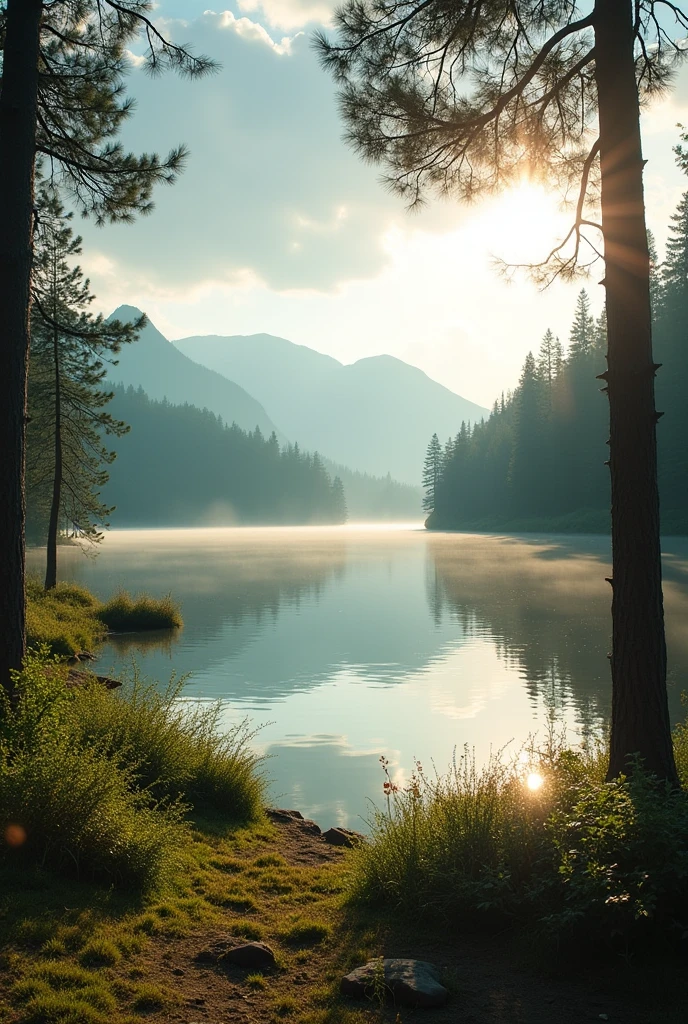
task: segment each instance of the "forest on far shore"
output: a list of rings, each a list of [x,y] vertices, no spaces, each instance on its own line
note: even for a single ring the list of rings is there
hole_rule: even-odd
[[[473,425],[463,423],[456,436],[443,443],[435,434],[428,447],[423,476],[428,529],[490,529],[504,526],[596,532],[608,531],[610,498],[608,456],[609,406],[601,393],[605,382],[596,378],[606,370],[607,323],[604,312],[596,321],[591,314],[589,297],[584,289],[579,295],[567,347],[548,329],[536,354],[528,353],[517,388],[495,402],[489,419]],[[664,533],[688,533],[688,405],[686,393],[688,365],[688,191],[672,217],[665,261],[660,265],[654,244],[650,237],[654,346],[657,362],[670,368],[656,375],[657,406],[665,414],[658,426],[659,479]]]

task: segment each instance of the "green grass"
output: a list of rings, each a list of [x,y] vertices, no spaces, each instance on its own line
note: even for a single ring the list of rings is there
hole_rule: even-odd
[[[143,682],[135,675],[113,693],[97,685],[81,691],[73,703],[72,727],[80,745],[99,749],[116,758],[126,751],[126,758],[135,768],[138,784],[158,800],[184,801],[198,811],[220,812],[225,820],[243,822],[256,819],[261,813],[264,789],[259,757],[252,752],[253,735],[245,721],[232,726],[221,722],[222,710],[220,704],[183,701],[183,681],[174,680],[163,691],[153,684]]]
[[[352,895],[358,902],[391,907],[417,919],[446,920],[469,927],[481,923],[502,926],[517,923],[560,940],[581,938],[622,943],[658,934],[677,938],[688,911],[688,792],[672,790],[636,768],[628,778],[605,782],[606,757],[603,751],[573,751],[553,742],[544,750],[527,751],[528,761],[494,758],[480,771],[467,751],[445,776],[428,777],[418,765],[409,785],[398,789],[387,775],[387,804],[371,817],[371,840],[355,852]],[[685,785],[688,762],[688,731],[684,725],[674,734],[677,759]],[[525,781],[532,772],[545,782],[534,792]]]
[[[47,593],[38,579],[30,578],[27,583],[27,645],[32,648],[47,647],[53,654],[70,657],[85,651],[93,651],[105,638],[108,629],[96,616],[98,602],[86,589],[73,584],[62,583]]]
[[[85,588],[73,583],[60,583],[47,593],[38,579],[31,577],[27,583],[27,645],[34,650],[45,646],[52,654],[69,657],[95,650],[105,639],[108,632],[135,632],[179,628],[183,625],[180,609],[169,595],[158,599],[143,594],[133,598],[125,592],[120,592],[103,605]]]
[[[139,632],[153,630],[180,628],[183,624],[179,607],[169,594],[159,599],[147,595],[140,595],[133,598],[126,592],[120,591],[96,610],[96,616],[110,632]]]
[[[113,694],[98,684],[72,689],[65,687],[65,667],[40,655],[29,655],[24,672],[16,678],[16,701],[12,704],[3,692],[0,696],[0,823],[5,840],[0,842],[0,864],[22,866],[39,863],[59,872],[106,879],[111,884],[141,892],[157,890],[177,869],[181,853],[191,843],[189,817],[199,807],[221,813],[225,821],[245,822],[260,817],[263,791],[258,758],[250,748],[251,735],[243,725],[222,734],[216,705],[189,706],[180,700],[180,683],[163,692],[136,682]],[[107,960],[108,950],[91,948],[90,956]]]

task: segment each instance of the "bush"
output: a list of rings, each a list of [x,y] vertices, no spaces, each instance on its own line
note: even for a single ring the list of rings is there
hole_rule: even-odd
[[[70,657],[92,650],[105,640],[108,632],[139,632],[151,630],[180,628],[183,624],[179,607],[168,594],[159,600],[143,594],[134,598],[121,591],[103,605],[88,590],[73,583],[60,583],[53,589],[45,591],[41,582],[32,576],[27,583],[27,645],[32,649],[47,647],[52,654]]]
[[[37,655],[30,655],[24,671],[16,677],[16,701],[12,706],[3,693],[0,728],[0,829],[5,841],[0,849],[2,855],[100,877],[143,890],[154,888],[165,877],[188,833],[182,819],[182,807],[173,803],[161,804],[137,782],[136,765],[99,745],[85,746],[74,725],[83,691],[66,689],[63,669]]]
[[[529,791],[522,763],[493,758],[481,773],[466,752],[445,777],[428,778],[418,764],[409,786],[401,790],[386,776],[387,810],[375,810],[370,824],[372,836],[354,855],[353,896],[359,900],[391,903],[414,917],[422,914],[466,923],[519,920],[560,939],[575,938],[579,932],[606,940],[636,937],[655,928],[682,930],[688,917],[688,793],[673,791],[636,768],[631,777],[605,783],[603,756],[554,747],[534,755],[536,767],[527,769],[545,781],[540,789]],[[679,733],[678,747],[687,746],[685,730]]]
[[[169,594],[159,600],[143,594],[133,599],[127,592],[120,591],[95,611],[96,617],[112,632],[134,632],[163,629],[180,628],[183,623],[179,607]]]
[[[47,647],[52,653],[69,657],[94,648],[106,637],[106,626],[94,615],[98,602],[86,589],[73,584],[60,583],[56,588],[46,592],[40,582],[34,578],[27,580],[27,645],[32,648]]]
[[[83,747],[95,746],[124,763],[135,766],[137,784],[157,799],[183,800],[198,809],[211,809],[237,820],[248,821],[260,815],[265,783],[259,771],[260,759],[251,748],[252,734],[244,722],[224,733],[220,727],[221,705],[214,703],[192,704],[181,699],[183,681],[174,681],[161,693],[155,685],[142,683],[136,675],[118,691],[111,693],[97,686],[82,690],[73,704],[73,729]]]
[[[13,863],[36,862],[61,870],[108,878],[117,884],[148,891],[158,886],[170,872],[190,834],[183,818],[190,804],[215,810],[242,822],[260,815],[264,784],[258,771],[259,759],[249,748],[251,735],[243,724],[223,736],[219,728],[219,707],[214,705],[192,706],[180,700],[181,683],[173,684],[164,693],[135,681],[114,695],[98,684],[69,690],[65,684],[66,668],[43,652],[28,656],[25,669],[16,679],[16,699],[13,705],[0,691],[0,857]]]

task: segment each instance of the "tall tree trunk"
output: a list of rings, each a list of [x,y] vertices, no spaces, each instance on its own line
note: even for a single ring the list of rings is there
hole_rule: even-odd
[[[62,461],[61,389],[61,383],[59,357],[59,337],[58,330],[54,326],[53,335],[54,384],[55,389],[54,456],[53,489],[51,507],[48,529],[46,566],[45,589],[49,590],[55,588],[57,581],[57,540],[60,512],[63,470]]]
[[[607,384],[610,412],[610,453],[613,567],[612,590],[612,718],[609,775],[610,779],[627,770],[630,756],[638,754],[648,770],[676,784],[666,686],[666,657],[661,574],[654,385],[655,369],[652,352],[649,263],[644,207],[638,92],[635,78],[632,0],[595,0],[596,77],[599,103],[602,225],[604,234],[606,303],[608,325]]]
[[[25,509],[24,488],[27,373],[29,342],[29,304],[32,252],[33,193],[38,77],[39,40],[42,0],[8,0],[0,93],[0,345],[0,486],[3,492],[0,507],[0,686],[11,688],[10,671],[21,667],[25,651]]]

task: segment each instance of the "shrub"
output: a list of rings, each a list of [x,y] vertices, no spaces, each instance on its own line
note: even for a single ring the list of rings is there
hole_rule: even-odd
[[[255,819],[261,811],[265,783],[259,771],[260,758],[251,749],[252,734],[244,722],[224,732],[220,728],[221,705],[214,703],[193,704],[182,699],[183,681],[175,680],[162,692],[152,684],[143,683],[135,674],[120,690],[112,694],[97,685],[80,691],[73,705],[72,725],[83,747],[95,746],[111,756],[135,767],[138,786],[160,799],[183,800],[196,808],[217,810],[229,817],[243,821]]]
[[[52,654],[70,657],[93,648],[105,638],[106,630],[104,624],[93,615],[98,602],[87,590],[74,584],[62,583],[47,593],[40,582],[34,578],[27,580],[27,643],[30,648],[47,647]]]
[[[131,632],[178,628],[183,625],[179,607],[168,594],[159,600],[143,594],[134,598],[121,591],[103,605],[85,588],[73,583],[60,583],[53,589],[45,591],[41,582],[32,576],[27,583],[27,641],[29,648],[36,649],[46,646],[52,654],[70,657],[86,651],[91,651],[104,641],[108,632]]]
[[[163,629],[180,628],[183,623],[179,607],[169,594],[159,599],[146,595],[140,595],[134,598],[124,591],[120,591],[95,611],[96,617],[112,632],[133,632]]]
[[[16,677],[16,702],[11,705],[4,693],[0,695],[0,826],[0,856],[20,862],[37,862],[60,869],[105,877],[117,883],[146,890],[159,884],[174,861],[187,833],[182,820],[182,807],[172,802],[162,804],[138,784],[135,765],[98,744],[86,746],[74,727],[82,691],[69,691],[64,684],[64,669],[40,655],[29,655],[24,671]]]
[[[521,921],[559,938],[574,938],[581,930],[602,940],[637,938],[655,928],[680,930],[688,917],[688,793],[670,789],[639,770],[611,783],[604,782],[604,757],[553,747],[537,755],[537,770],[545,783],[534,793],[525,785],[523,765],[496,757],[479,773],[467,752],[445,777],[427,778],[419,764],[409,786],[400,790],[387,774],[385,785],[387,809],[375,811],[370,822],[371,840],[354,853],[353,896],[359,900],[391,903],[407,913],[474,923],[478,920]],[[685,732],[679,733],[679,744],[685,742]]]

